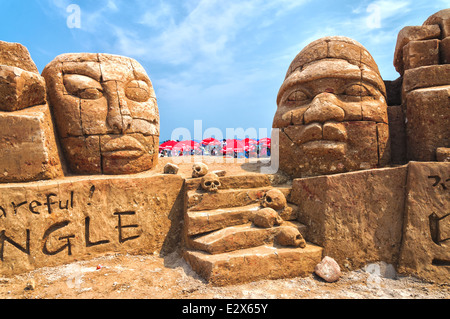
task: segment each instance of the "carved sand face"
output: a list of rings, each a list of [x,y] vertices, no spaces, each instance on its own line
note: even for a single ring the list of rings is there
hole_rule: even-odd
[[[152,84],[145,71],[139,63],[130,58],[105,54],[83,54],[66,54],[59,56],[44,69],[43,74],[47,82],[50,104],[57,126],[60,140],[68,165],[72,172],[82,174],[123,174],[140,172],[152,168],[157,156],[159,137],[159,116],[156,99]]]
[[[281,129],[280,140],[280,165],[291,174],[299,176],[317,175],[377,167],[381,164],[379,154],[385,143],[383,137],[388,134],[387,109],[384,84],[378,72],[377,66],[366,50],[359,44],[351,39],[340,37],[329,37],[314,42],[305,48],[292,63],[285,80],[279,91],[277,102],[278,107],[274,120],[273,127]]]

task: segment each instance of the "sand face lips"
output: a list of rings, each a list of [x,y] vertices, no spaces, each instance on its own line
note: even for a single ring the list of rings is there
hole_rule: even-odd
[[[127,135],[114,139],[105,144],[102,148],[102,155],[106,157],[115,158],[136,158],[141,156],[145,154],[145,149],[143,145],[133,137]]]
[[[317,122],[306,125],[292,125],[284,129],[286,134],[290,137],[292,141],[299,145],[314,141],[345,142],[348,138],[346,129],[344,124],[336,122],[327,122],[323,124]]]

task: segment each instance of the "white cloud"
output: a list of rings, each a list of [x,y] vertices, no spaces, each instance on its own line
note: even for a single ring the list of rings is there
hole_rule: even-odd
[[[82,31],[89,33],[91,37],[105,45],[107,50],[149,61],[173,65],[184,65],[195,64],[199,61],[212,65],[216,65],[218,69],[233,62],[236,55],[240,53],[240,46],[246,42],[236,42],[242,32],[249,28],[262,28],[267,27],[287,13],[311,0],[279,0],[275,1],[255,0],[240,1],[236,0],[225,1],[217,0],[192,0],[184,1],[176,7],[169,2],[161,0],[149,2],[144,0],[138,0],[122,2],[118,0],[103,0],[81,6]],[[63,16],[67,15],[65,10],[71,1],[67,0],[39,0],[46,1]],[[140,28],[136,28],[136,24],[141,24]]]
[[[113,0],[109,0],[106,5],[107,8],[111,11],[117,11],[119,10],[115,1]]]
[[[57,7],[57,8],[65,10],[71,3],[69,0],[52,0],[50,1],[53,6]]]
[[[152,6],[151,10],[146,11],[138,21],[139,23],[148,27],[157,28],[164,28],[170,25],[174,24],[173,16],[174,14],[172,6],[168,2],[158,1],[160,2],[153,7]]]
[[[149,54],[142,57],[175,65],[186,64],[198,59],[213,61],[219,63],[230,62],[234,53],[229,44],[234,41],[245,28],[258,23],[260,18],[264,15],[266,25],[270,25],[267,16],[277,20],[282,14],[303,4],[310,0],[296,1],[292,0],[266,1],[259,0],[237,1],[201,0],[196,2],[188,1],[185,6],[189,11],[185,17],[176,23],[173,8],[168,4],[161,2],[154,7],[149,8],[137,21],[148,27],[164,30],[155,36],[143,35],[144,40],[138,41],[132,39],[128,41],[134,48],[138,45],[144,45],[143,51],[146,47]],[[123,32],[121,36],[126,36],[127,32]],[[126,43],[122,38],[121,43]]]
[[[249,16],[254,9],[254,2],[230,3],[222,1],[200,1],[184,20],[177,24],[173,24],[163,31],[158,37],[151,39],[152,47],[158,47],[161,54],[158,58],[168,59],[168,63],[175,64],[188,63],[195,58],[212,59],[218,60],[230,53],[226,51],[226,46],[236,35],[239,30],[246,22],[245,18]]]
[[[400,16],[405,14],[410,11],[410,7],[413,3],[409,0],[396,1],[384,0],[377,0],[369,3],[364,4],[352,9],[352,13],[358,15],[357,19],[352,19],[347,23],[354,26],[357,25],[364,29],[376,29],[381,28],[387,24],[386,22],[393,18],[397,18]]]
[[[355,7],[349,7],[349,11],[342,10],[339,14],[335,14],[331,11],[325,12],[321,19],[327,22],[319,28],[312,28],[307,30],[302,33],[302,37],[298,43],[287,48],[280,53],[279,61],[287,67],[295,56],[307,45],[313,41],[326,36],[347,36],[359,42],[368,49],[375,59],[380,68],[382,76],[388,79],[395,79],[397,76],[392,64],[395,45],[399,31],[406,25],[419,25],[424,21],[415,21],[414,24],[405,24],[405,20],[412,8],[416,8],[417,4],[409,0],[394,1],[382,0],[375,1],[365,1],[361,4]],[[379,13],[380,25],[372,24],[371,16]]]

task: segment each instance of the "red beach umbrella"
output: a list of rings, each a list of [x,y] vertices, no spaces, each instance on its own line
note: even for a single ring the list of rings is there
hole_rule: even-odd
[[[186,140],[176,143],[176,144],[173,149],[185,151],[190,151],[188,150],[196,149],[200,147],[200,144],[197,142],[190,140]]]
[[[245,145],[255,145],[259,143],[255,140],[250,138],[246,138],[242,141],[244,141]]]
[[[256,149],[256,145],[259,143],[256,140],[248,138],[247,138],[243,140],[244,144],[244,147],[245,151],[254,151],[252,150]]]
[[[214,138],[210,137],[211,138],[207,138],[203,140],[202,140],[201,144],[204,145],[221,145],[221,142],[218,140]]]
[[[245,148],[244,142],[234,139],[227,139],[226,142],[226,146],[222,149],[224,149],[226,153],[231,152],[243,152]]]
[[[271,145],[271,139],[269,138],[262,138],[264,139],[260,139],[258,143],[260,145],[262,145],[263,144],[268,146],[269,148]]]
[[[184,144],[188,146],[192,149],[196,149],[200,148],[200,143],[196,142],[196,141],[191,140],[189,141],[183,141]]]
[[[177,143],[176,141],[170,140],[168,141],[167,141],[163,143],[159,146],[159,149],[170,150],[174,149],[173,148]]]
[[[251,144],[246,144],[244,148],[245,151],[252,151],[256,149],[256,146]]]

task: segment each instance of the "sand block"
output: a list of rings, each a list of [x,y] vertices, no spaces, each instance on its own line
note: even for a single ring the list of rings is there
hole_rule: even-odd
[[[0,183],[18,182],[22,182],[53,179],[59,177],[63,174],[55,140],[54,132],[49,110],[47,105],[42,105],[14,112],[0,112],[0,127],[2,128],[0,132]]]
[[[436,148],[441,147],[450,147],[450,130],[448,129],[450,125],[449,111],[450,85],[436,87],[419,89],[409,92],[406,96],[407,102],[406,115],[407,121],[406,126],[407,148],[407,159],[417,161],[436,161]]]
[[[307,244],[306,248],[291,248],[268,246],[261,246],[245,249],[223,254],[212,255],[205,252],[188,250],[184,252],[184,257],[195,271],[213,285],[218,286],[222,286],[236,284],[260,280],[271,280],[284,278],[303,277],[313,274],[315,266],[322,260],[322,248],[312,244]]]
[[[444,283],[450,283],[450,240],[450,216],[448,208],[450,204],[449,192],[450,186],[450,163],[428,163],[410,162],[408,172],[407,195],[405,207],[405,224],[399,264],[399,272],[411,274],[423,279]]]
[[[398,258],[401,243],[405,194],[404,189],[406,182],[407,166],[394,167],[339,174],[297,179],[293,180],[291,200],[299,207],[298,221],[308,226],[305,238],[324,248],[324,254],[333,257],[343,269],[356,269],[368,263],[383,260],[389,263],[395,264]]]
[[[269,244],[273,244],[277,235],[279,235],[282,230],[288,227],[293,227],[297,229],[302,233],[304,230],[305,226],[301,224],[293,222],[283,222],[280,226],[265,228],[258,227],[251,224],[230,227],[202,236],[194,238],[190,241],[190,248],[205,251],[211,254],[217,254]]]
[[[431,65],[435,65],[439,64],[440,60],[440,40],[436,39],[431,39],[429,40],[415,41],[411,41],[403,47],[404,53],[403,51],[404,69],[406,70],[423,66]]]
[[[167,253],[174,251],[178,246],[181,239],[181,224],[183,216],[183,198],[180,194],[183,186],[183,179],[176,175],[160,175],[136,174],[131,176],[69,177],[50,181],[0,185],[0,274],[11,275],[43,267],[50,267],[81,260],[89,259],[109,253],[150,254],[154,252]]]

